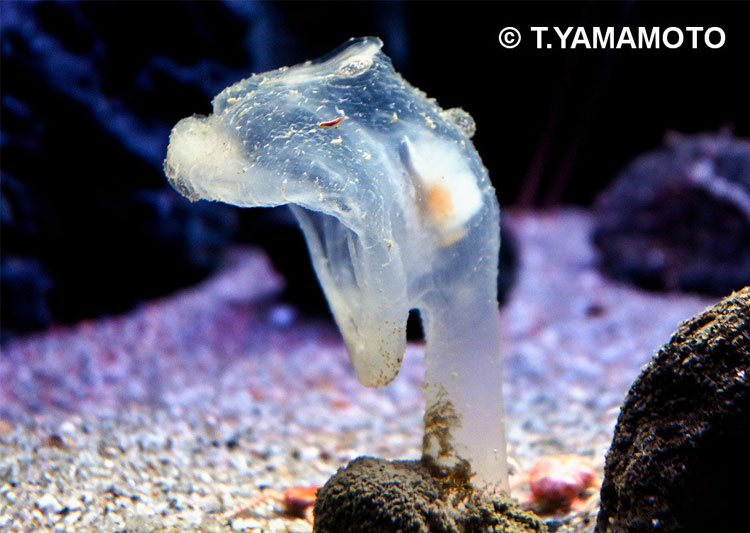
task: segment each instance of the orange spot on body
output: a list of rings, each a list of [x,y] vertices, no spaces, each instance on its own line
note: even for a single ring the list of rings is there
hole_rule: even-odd
[[[442,223],[446,221],[453,211],[453,202],[449,191],[445,188],[439,185],[432,185],[427,191],[426,202],[429,213],[435,222]]]

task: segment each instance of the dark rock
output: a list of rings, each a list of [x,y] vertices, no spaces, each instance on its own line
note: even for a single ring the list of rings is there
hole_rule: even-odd
[[[520,510],[508,497],[501,494],[487,494],[474,491],[471,486],[451,487],[432,477],[427,469],[418,461],[389,461],[368,457],[360,457],[341,469],[319,490],[314,509],[315,522],[313,530],[317,533],[435,533],[546,532],[544,524],[531,514]]]
[[[3,234],[0,285],[3,337],[126,310],[143,301],[196,282],[217,267],[237,225],[235,212],[226,206],[188,203],[168,187],[161,168],[171,126],[186,110],[206,108],[215,91],[244,74],[251,57],[236,43],[248,36],[249,19],[238,17],[224,4],[176,4],[170,9],[171,25],[159,18],[166,6],[155,6],[151,14],[137,5],[78,2],[3,2],[0,20],[2,45],[2,181],[0,185],[0,222]],[[223,31],[213,37],[200,30],[210,22],[222,26]],[[184,31],[185,39],[173,39],[169,27]]]
[[[675,134],[669,135],[663,148],[640,157],[627,166],[612,186],[599,196],[595,203],[596,221],[594,240],[600,252],[603,269],[615,278],[628,281],[649,289],[700,292],[715,295],[725,295],[750,283],[750,142],[735,139],[727,132],[714,135],[683,136]]]
[[[668,343],[661,348],[630,389],[620,413],[612,445],[607,456],[597,527],[597,533],[747,531],[747,521],[744,510],[750,493],[746,484],[750,474],[748,447],[750,440],[750,287],[746,287],[681,325]]]

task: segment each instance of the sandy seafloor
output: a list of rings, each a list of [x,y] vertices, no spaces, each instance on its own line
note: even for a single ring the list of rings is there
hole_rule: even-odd
[[[376,390],[363,388],[354,378],[337,331],[325,321],[306,318],[274,300],[283,282],[258,250],[238,250],[227,260],[225,268],[206,282],[118,317],[91,321],[9,342],[0,356],[0,531],[312,531],[308,522],[284,515],[282,506],[272,498],[258,499],[263,487],[281,491],[292,486],[322,484],[338,468],[360,454],[390,458],[419,458],[422,432],[422,346],[410,345],[400,375],[390,386]],[[601,468],[622,398],[641,367],[682,321],[716,301],[689,295],[651,293],[609,280],[597,271],[595,254],[588,240],[592,220],[583,210],[568,209],[543,213],[510,213],[505,219],[518,239],[520,267],[509,301],[501,310],[509,454],[516,469],[526,470],[543,454],[575,453],[590,457]],[[546,517],[552,531],[592,531],[597,506],[594,500],[584,512]],[[250,509],[232,515],[233,510],[250,503]]]

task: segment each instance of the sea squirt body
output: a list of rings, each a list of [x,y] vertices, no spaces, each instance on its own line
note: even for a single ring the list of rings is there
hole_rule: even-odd
[[[477,450],[470,452],[433,438],[427,447],[437,455],[467,456],[477,470],[504,463],[496,277],[499,242],[499,208],[487,172],[470,140],[474,127],[473,119],[460,109],[444,110],[401,77],[381,50],[382,42],[376,38],[352,39],[322,59],[250,77],[225,89],[213,101],[213,113],[207,117],[195,116],[181,120],[172,131],[164,170],[173,186],[192,200],[211,199],[245,207],[290,205],[305,235],[314,266],[346,345],[358,379],[367,386],[382,386],[397,375],[406,346],[405,330],[409,309],[419,308],[426,335],[426,395],[428,406],[448,401],[458,414],[458,442],[473,440]],[[478,437],[476,427],[491,426]],[[482,477],[503,477],[496,472]]]
[[[173,131],[165,167],[172,185],[192,200],[211,199],[247,207],[292,204],[307,237],[314,264],[346,343],[360,381],[371,386],[384,385],[396,376],[405,347],[404,329],[409,309],[420,305],[419,297],[430,288],[435,263],[449,263],[451,253],[440,248],[464,236],[483,207],[483,196],[494,196],[481,161],[465,134],[437,104],[403,80],[382,52],[379,38],[354,39],[320,60],[251,77],[228,87],[213,100],[214,113],[207,117],[194,116],[181,121]],[[320,125],[339,119],[333,126]]]

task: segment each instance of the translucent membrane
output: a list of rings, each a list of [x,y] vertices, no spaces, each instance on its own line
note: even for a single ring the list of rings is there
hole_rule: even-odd
[[[191,200],[216,200],[244,207],[290,205],[304,230],[313,263],[349,352],[358,380],[370,387],[385,385],[397,376],[405,350],[407,317],[410,308],[419,308],[427,338],[425,390],[427,409],[424,454],[440,475],[451,475],[469,467],[474,485],[505,484],[507,475],[503,422],[496,284],[499,241],[499,212],[495,193],[483,165],[470,140],[474,127],[472,118],[460,109],[444,110],[396,73],[376,38],[353,39],[323,59],[250,77],[227,88],[214,99],[212,116],[183,118],[173,129],[164,169],[172,185]]]

